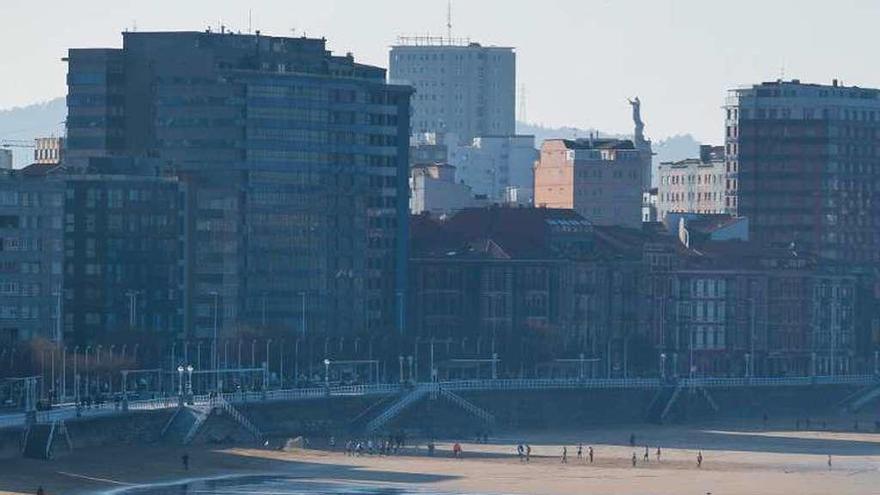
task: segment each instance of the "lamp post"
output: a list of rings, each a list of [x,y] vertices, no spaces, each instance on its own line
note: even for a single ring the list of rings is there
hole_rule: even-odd
[[[399,382],[402,383],[404,382],[404,369],[403,365],[404,361],[404,357],[403,355],[399,355]]]
[[[280,343],[279,360],[279,388],[283,390],[284,388],[284,350],[285,342],[283,338]]]
[[[660,376],[662,381],[665,381],[666,377],[666,363],[667,355],[664,353],[660,353]]]
[[[412,355],[411,355],[407,357],[409,368],[409,376],[410,382],[415,383],[415,377],[413,371],[413,367],[414,359]]]
[[[194,369],[191,364],[187,365],[186,369],[188,376],[186,388],[186,393],[190,403],[192,403],[193,395],[193,389],[192,378]]]
[[[178,365],[177,369],[179,377],[178,388],[178,396],[182,399],[184,391],[184,375],[185,369],[182,365]]]
[[[270,361],[270,346],[272,342],[272,339],[267,339],[266,344],[266,357],[265,362],[266,378],[264,386],[264,390],[268,388],[269,381]]]
[[[497,368],[498,354],[493,352],[492,357],[492,378],[493,380],[497,379]]]
[[[122,382],[121,386],[122,396],[122,407],[123,411],[128,411],[127,383],[127,378],[128,370],[122,370]]]
[[[325,366],[325,387],[329,394],[329,372],[330,360],[325,358],[323,362]]]
[[[878,376],[878,371],[880,371],[880,352],[876,351],[874,353],[874,374]]]
[[[751,359],[752,357],[750,353],[745,353],[744,357],[745,359],[745,373],[746,377],[751,377],[752,375],[752,368]]]
[[[299,350],[300,340],[298,337],[295,341],[294,365],[294,387],[298,387],[299,371]]]
[[[306,334],[306,292],[302,290],[299,294],[301,297],[301,337],[305,338]]]
[[[90,345],[86,347],[84,355],[84,363],[86,367],[85,372],[85,394],[87,398],[89,396],[90,388],[89,363],[89,352],[91,349]]]
[[[212,358],[211,360],[214,371],[215,378],[214,382],[214,390],[219,392],[219,383],[218,354],[218,312],[219,294],[215,291],[209,292],[213,297],[213,330],[212,353]]]

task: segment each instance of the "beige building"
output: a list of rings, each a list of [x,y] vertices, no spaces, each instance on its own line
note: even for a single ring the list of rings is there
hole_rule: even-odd
[[[668,212],[687,213],[714,214],[730,213],[725,206],[725,166],[724,147],[703,145],[700,149],[700,158],[692,158],[674,162],[662,162],[658,168],[657,208],[658,220],[663,221]]]
[[[56,165],[61,162],[64,145],[64,138],[52,137],[35,138],[34,163],[41,164],[49,164]]]
[[[592,138],[572,140],[559,139],[547,140],[542,144],[539,159],[535,166],[535,205],[540,207],[573,209],[595,225],[617,225],[637,228],[641,227],[643,156],[630,140]]]

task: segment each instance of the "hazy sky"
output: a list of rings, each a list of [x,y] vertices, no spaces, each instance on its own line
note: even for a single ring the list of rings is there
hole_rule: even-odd
[[[836,77],[854,85],[880,87],[877,50],[880,0],[849,0],[453,0],[453,34],[488,44],[516,46],[518,57],[518,83],[526,85],[528,121],[556,126],[596,127],[608,132],[632,132],[627,97],[640,95],[647,134],[655,139],[690,132],[703,141],[719,141],[722,131],[720,108],[727,88],[780,77],[784,67],[785,77],[824,83]],[[18,106],[65,94],[65,65],[60,61],[68,47],[121,46],[120,32],[136,24],[138,30],[200,30],[223,23],[235,30],[247,30],[248,9],[252,10],[253,27],[271,35],[303,34],[326,37],[333,52],[353,51],[358,60],[387,67],[387,50],[399,34],[445,33],[447,0],[0,0],[0,108]]]

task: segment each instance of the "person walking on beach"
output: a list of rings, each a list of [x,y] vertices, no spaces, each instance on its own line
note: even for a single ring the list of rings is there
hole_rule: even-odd
[[[633,452],[631,457],[632,467],[636,467],[637,462],[637,458],[635,452]]]
[[[461,445],[457,442],[456,442],[453,447],[453,451],[454,457],[459,458],[463,457],[462,456],[462,449]]]
[[[583,448],[582,443],[580,443],[578,444],[577,453],[577,457],[579,461],[582,459],[583,453]]]
[[[526,444],[526,461],[527,463],[530,462],[531,448],[532,447],[528,444]]]
[[[588,449],[588,455],[590,464],[592,464],[594,459],[594,453],[593,448],[591,445]]]
[[[563,446],[562,454],[561,463],[566,464],[567,464],[567,446]]]
[[[645,447],[643,458],[644,462],[649,462],[649,449],[647,445]]]
[[[700,469],[703,461],[703,456],[701,451],[699,451],[697,457],[697,467]]]
[[[523,444],[518,444],[517,448],[517,452],[520,463],[524,462],[524,449]]]
[[[659,463],[661,459],[661,450],[660,446],[658,446],[656,452],[656,459]]]
[[[188,453],[184,453],[181,457],[182,464],[185,471],[188,471],[189,465],[189,457]]]
[[[39,486],[36,492],[36,495],[45,495],[45,494],[44,490],[42,486]]]
[[[829,470],[833,469],[832,468],[832,456],[829,454],[827,457],[827,465]]]

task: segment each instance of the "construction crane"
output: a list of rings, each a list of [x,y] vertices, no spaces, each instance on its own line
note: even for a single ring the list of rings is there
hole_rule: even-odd
[[[0,140],[0,147],[5,148],[34,148],[35,146],[34,141],[22,140]]]

